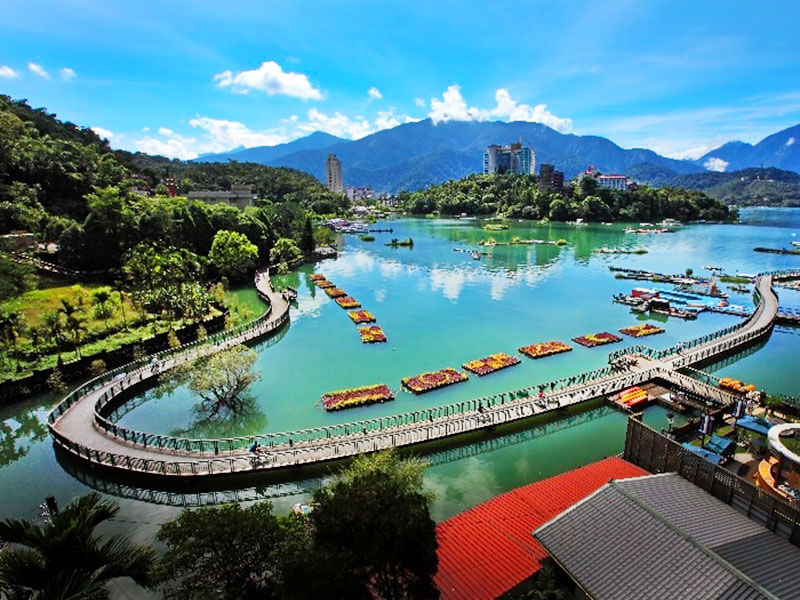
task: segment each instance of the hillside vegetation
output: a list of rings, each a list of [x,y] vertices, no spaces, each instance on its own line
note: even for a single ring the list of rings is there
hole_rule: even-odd
[[[666,168],[650,164],[645,164],[634,167],[629,174],[636,179],[658,185],[682,187],[689,189],[701,190],[711,197],[726,203],[744,206],[751,205],[776,206],[800,206],[800,174],[775,168],[750,168],[732,172],[709,172],[689,174],[677,174]]]

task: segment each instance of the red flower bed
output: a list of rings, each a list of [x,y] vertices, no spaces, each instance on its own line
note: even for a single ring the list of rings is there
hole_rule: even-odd
[[[325,292],[329,297],[334,298],[340,297],[347,296],[347,294],[343,289],[333,287],[325,288]]]
[[[324,280],[319,280],[314,282],[318,287],[322,289],[331,288],[335,287],[335,283],[322,279]]]
[[[362,305],[358,301],[350,296],[345,296],[341,297],[337,297],[335,300],[337,304],[341,307],[345,309],[359,308]]]
[[[655,334],[663,333],[665,330],[659,327],[648,323],[640,324],[618,330],[624,334],[632,336],[637,338]]]
[[[374,322],[376,321],[375,317],[367,310],[360,310],[356,311],[352,311],[348,312],[349,317],[357,324],[365,323]]]
[[[586,347],[593,347],[607,344],[621,341],[622,338],[608,332],[599,332],[601,333],[589,334],[574,338],[572,340]]]
[[[388,340],[380,326],[363,326],[358,328],[361,338],[362,343],[372,343],[385,342]]]
[[[452,368],[446,368],[436,372],[428,372],[412,377],[408,377],[401,380],[404,387],[416,394],[422,393],[453,384],[465,381],[469,378],[467,375]]]
[[[331,392],[322,395],[321,399],[323,406],[326,411],[332,411],[386,401],[393,400],[394,396],[391,390],[384,384],[372,385]]]
[[[571,351],[572,347],[559,341],[549,341],[519,348],[518,351],[532,359],[536,359],[564,352]]]
[[[309,278],[312,282],[323,281],[327,279],[324,275],[315,273],[310,275]]]
[[[483,376],[505,368],[519,364],[521,360],[504,353],[496,353],[484,358],[471,361],[462,365],[463,368],[480,376]]]

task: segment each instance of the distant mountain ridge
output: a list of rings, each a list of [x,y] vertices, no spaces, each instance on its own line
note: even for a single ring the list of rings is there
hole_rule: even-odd
[[[678,173],[702,172],[702,167],[691,162],[666,158],[646,149],[623,149],[604,137],[562,134],[542,124],[529,122],[475,122],[451,121],[434,124],[429,118],[378,132],[355,141],[345,140],[331,136],[324,138],[317,134],[280,146],[252,148],[236,152],[202,157],[203,162],[251,161],[272,166],[290,167],[308,172],[323,180],[327,153],[335,153],[342,162],[345,186],[372,186],[375,190],[394,192],[404,189],[412,190],[481,171],[483,151],[489,144],[508,144],[520,138],[535,149],[537,164],[552,163],[570,179],[591,164],[604,172],[624,172],[633,165],[649,163],[667,168]]]
[[[633,166],[629,171],[629,175],[636,180],[658,186],[668,186],[699,190],[718,200],[731,204],[743,205],[800,206],[800,173],[774,168],[749,168],[731,172],[707,172],[687,174],[679,174],[662,167],[646,164]]]
[[[346,140],[321,131],[317,131],[305,137],[286,143],[273,146],[264,146],[248,148],[240,147],[225,153],[200,155],[191,162],[226,162],[230,161],[245,162],[252,162],[262,164],[266,164],[281,157],[305,150],[324,148],[336,143]]]
[[[343,177],[346,186],[369,186],[378,191],[414,190],[481,171],[483,151],[489,144],[506,144],[520,139],[534,148],[537,164],[552,163],[570,179],[592,164],[604,173],[616,172],[631,175],[648,182],[669,181],[677,175],[715,171],[729,171],[761,166],[800,171],[800,125],[783,130],[753,145],[738,141],[727,143],[694,161],[670,159],[647,149],[624,149],[603,137],[562,134],[542,124],[529,122],[479,122],[451,121],[434,124],[429,118],[378,132],[354,141],[319,132],[286,144],[251,148],[197,158],[197,162],[226,162],[231,160],[300,169],[324,181],[326,154],[335,153],[343,163]]]
[[[774,167],[780,169],[800,172],[800,123],[771,135],[754,145],[739,141],[729,142],[707,153],[695,161],[696,165],[715,170],[734,171],[752,167]]]

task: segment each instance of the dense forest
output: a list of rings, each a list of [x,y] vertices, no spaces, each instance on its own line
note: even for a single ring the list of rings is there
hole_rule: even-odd
[[[57,119],[55,115],[0,95],[0,233],[31,230],[43,241],[60,243],[59,261],[65,266],[78,269],[120,269],[125,255],[138,243],[168,244],[204,256],[208,254],[217,230],[229,230],[243,234],[258,247],[261,262],[265,262],[276,240],[283,237],[308,244],[306,221],[310,214],[335,213],[346,208],[344,197],[330,193],[313,176],[294,170],[250,164],[218,164],[186,163],[143,154],[114,151],[92,131]],[[228,206],[187,200],[179,195],[195,189],[226,189],[237,183],[252,184],[258,197],[254,206],[241,210]],[[178,182],[178,197],[169,198],[161,180],[169,175]],[[154,190],[153,196],[135,192],[143,188]]]
[[[582,178],[562,191],[540,189],[536,176],[520,176],[508,174],[492,175],[473,174],[459,180],[453,180],[412,193],[401,194],[405,208],[413,214],[427,214],[435,211],[447,215],[466,213],[472,215],[501,215],[509,217],[566,221],[580,218],[589,221],[647,221],[669,218],[685,221],[698,220],[726,221],[736,219],[736,211],[700,192],[678,188],[657,188],[642,186],[626,191],[611,190],[599,188],[594,178]]]

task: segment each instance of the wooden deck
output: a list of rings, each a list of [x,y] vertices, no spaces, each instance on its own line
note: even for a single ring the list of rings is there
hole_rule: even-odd
[[[485,398],[398,415],[319,428],[235,438],[197,440],[151,434],[121,427],[104,416],[116,395],[181,362],[270,335],[288,321],[289,305],[284,295],[272,289],[267,273],[258,273],[255,283],[260,295],[270,303],[270,309],[249,327],[210,337],[209,342],[159,354],[154,360],[130,365],[91,381],[76,390],[54,409],[47,421],[56,444],[79,459],[114,469],[172,477],[200,477],[252,471],[262,471],[332,461],[389,448],[411,446],[526,419],[656,380],[708,398],[720,405],[732,404],[736,397],[715,386],[683,374],[676,370],[734,351],[755,341],[771,331],[778,309],[778,300],[772,288],[772,275],[766,274],[756,280],[756,291],[761,301],[752,316],[741,324],[664,351],[637,351],[637,364],[620,369],[610,367]],[[268,450],[256,457],[247,449],[256,440]]]

